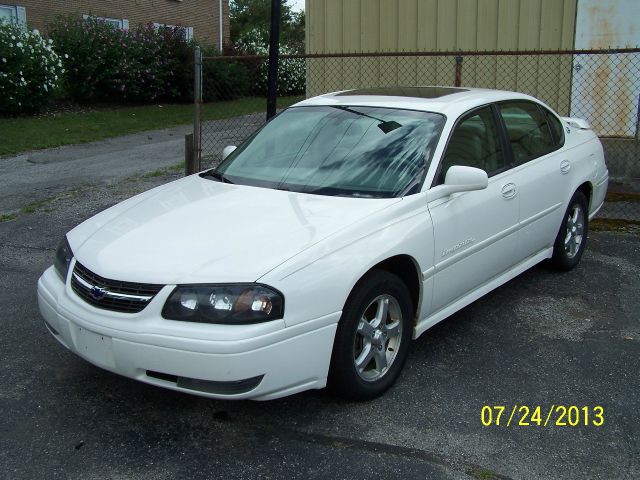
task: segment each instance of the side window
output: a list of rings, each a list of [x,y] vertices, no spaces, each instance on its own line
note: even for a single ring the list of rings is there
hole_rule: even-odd
[[[546,109],[542,107],[539,107],[544,111],[546,115],[547,121],[552,132],[554,138],[554,142],[556,149],[564,145],[564,130],[561,123],[556,116]]]
[[[504,155],[501,148],[497,130],[492,111],[490,107],[485,107],[471,113],[456,126],[449,140],[442,162],[437,184],[443,184],[448,168],[454,165],[475,167],[485,170],[489,176],[496,173],[505,167]]]
[[[509,140],[511,144],[515,162],[518,165],[543,155],[557,148],[544,114],[535,103],[528,102],[509,102],[500,105],[500,112],[505,124]]]

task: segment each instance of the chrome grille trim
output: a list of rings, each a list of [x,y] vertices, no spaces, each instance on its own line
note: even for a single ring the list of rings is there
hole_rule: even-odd
[[[97,308],[124,313],[137,313],[143,310],[161,289],[164,285],[154,284],[146,284],[107,279],[92,272],[77,261],[76,262],[71,277],[71,287],[78,296],[87,303]]]
[[[106,297],[116,298],[123,299],[129,299],[135,301],[142,301],[146,302],[150,301],[153,297],[153,295],[133,295],[121,293],[106,291],[105,294]],[[83,286],[89,290],[91,290],[94,288],[102,288],[98,285],[94,285],[88,282],[78,275],[77,273],[73,272],[73,277]]]

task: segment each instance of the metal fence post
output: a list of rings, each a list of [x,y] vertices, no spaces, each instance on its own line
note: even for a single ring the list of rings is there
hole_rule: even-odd
[[[458,53],[455,58],[455,87],[461,87],[462,67],[463,58],[460,51],[458,51]]]
[[[281,0],[271,0],[271,24],[270,37],[269,54],[268,77],[267,117],[267,121],[275,115],[276,111],[277,85],[277,79],[279,56],[280,19],[280,8]]]
[[[194,146],[194,134],[185,134],[185,176],[193,174],[197,172],[196,167],[194,160],[195,159]]]
[[[202,138],[201,137],[202,130],[201,119],[202,93],[202,56],[200,47],[196,46],[194,50],[194,121],[193,144],[193,158],[191,167],[192,169],[191,174],[200,171],[201,157],[202,150],[201,145]]]

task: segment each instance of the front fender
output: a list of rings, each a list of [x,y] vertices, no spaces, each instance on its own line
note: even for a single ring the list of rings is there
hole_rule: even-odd
[[[329,238],[263,276],[259,281],[279,289],[285,296],[285,310],[294,314],[286,316],[293,325],[320,316],[341,311],[352,289],[362,276],[380,262],[397,255],[407,255],[413,259],[422,275],[432,264],[434,256],[432,225],[424,193],[407,197],[392,207]],[[418,309],[420,318],[431,304],[431,283],[423,284],[422,301]]]

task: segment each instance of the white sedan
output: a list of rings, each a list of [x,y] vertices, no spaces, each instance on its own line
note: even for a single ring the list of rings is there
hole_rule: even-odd
[[[397,380],[407,356],[410,341],[437,323],[546,258],[561,271],[578,265],[586,244],[588,223],[603,203],[609,179],[600,141],[584,120],[560,117],[542,102],[520,93],[465,88],[411,87],[338,92],[307,99],[282,112],[238,148],[226,147],[221,166],[156,188],[111,207],[71,230],[60,244],[54,263],[38,280],[39,307],[49,331],[63,345],[94,365],[150,384],[209,397],[265,400],[330,385],[339,395],[363,400],[381,394]]]

